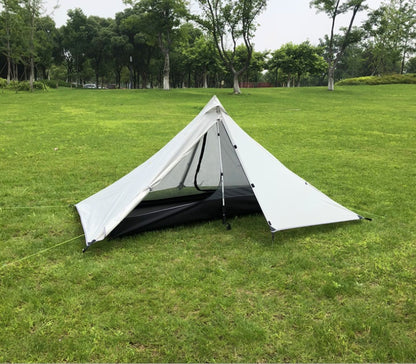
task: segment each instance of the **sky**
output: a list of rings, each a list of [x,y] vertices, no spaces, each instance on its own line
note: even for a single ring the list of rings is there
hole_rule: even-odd
[[[320,38],[323,38],[325,34],[329,33],[330,25],[330,20],[325,14],[319,13],[309,7],[310,0],[269,0],[267,8],[257,19],[259,25],[257,29],[256,36],[254,42],[256,51],[273,50],[278,49],[282,45],[286,43],[291,42],[298,44],[308,40],[312,45],[317,45]],[[66,22],[68,9],[81,8],[87,16],[94,15],[102,17],[109,17],[113,18],[116,13],[124,10],[127,6],[123,4],[122,0],[45,0],[45,15],[50,15],[55,21],[58,27],[63,26]],[[372,9],[378,8],[381,4],[383,0],[368,0],[367,2]],[[363,19],[362,15],[354,24],[359,26]],[[346,19],[341,20],[340,25],[346,25]]]

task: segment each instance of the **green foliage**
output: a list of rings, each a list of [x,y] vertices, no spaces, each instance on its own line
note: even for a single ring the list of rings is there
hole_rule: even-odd
[[[64,81],[58,80],[42,80],[44,81],[41,81],[46,87],[51,88],[55,88],[53,89],[60,87],[71,87],[71,84]]]
[[[397,71],[403,74],[406,60],[416,49],[416,4],[414,0],[392,0],[382,4],[379,8],[370,12],[368,19],[363,26],[367,34],[368,41],[366,47],[370,49],[372,60],[373,73],[385,73]]]
[[[341,86],[350,85],[371,85],[394,84],[416,84],[416,74],[407,74],[403,75],[397,74],[392,75],[378,76],[371,76],[352,78],[347,79],[337,82],[337,85]]]
[[[6,88],[7,86],[7,80],[0,77],[0,89]]]
[[[191,7],[195,14],[188,13],[189,2],[182,0],[124,0],[125,4],[131,5],[116,15],[114,19],[85,15],[81,9],[70,9],[66,24],[58,29],[50,16],[40,16],[42,0],[0,0],[0,48],[2,68],[0,75],[5,78],[17,80],[22,78],[22,70],[32,72],[35,68],[38,79],[68,80],[78,85],[91,82],[98,84],[115,84],[120,87],[162,87],[161,69],[165,69],[163,81],[172,82],[173,87],[209,85],[238,85],[238,80],[250,80],[257,81],[264,77],[264,54],[256,52],[251,41],[258,25],[255,20],[268,3],[264,0],[199,0],[200,10]],[[312,0],[309,5],[331,17],[333,27],[322,37],[321,46],[326,50],[318,52],[328,63],[328,81],[351,77],[399,72],[415,72],[415,67],[411,60],[416,48],[416,6],[414,0],[390,0],[368,14],[368,19],[362,27],[340,28],[338,34],[336,23],[341,16],[351,14],[351,21],[362,10],[368,10],[364,0]],[[266,78],[277,84],[287,84],[289,79],[298,84],[299,78],[291,71],[292,76],[277,67]],[[321,84],[325,78],[318,71],[315,76],[309,71],[302,75],[303,85]],[[298,64],[299,57],[294,61],[289,57],[290,68],[305,69]],[[198,21],[203,26],[199,29],[190,20]],[[188,41],[191,33],[198,42]]]
[[[416,57],[410,58],[406,65],[406,71],[409,73],[416,73]]]
[[[268,63],[268,67],[269,71],[275,74],[274,81],[276,85],[279,82],[285,85],[290,86],[293,80],[293,86],[300,85],[302,79],[310,75],[323,74],[328,66],[321,55],[322,51],[321,48],[312,46],[309,42],[304,42],[298,45],[290,43],[284,45],[273,53],[271,58]]]
[[[230,89],[202,90],[143,91],[58,89],[43,93],[19,93],[4,91],[0,96],[0,170],[8,172],[0,175],[0,362],[416,362],[416,311],[415,202],[416,89],[414,85],[339,87],[333,94],[322,88],[256,89],[235,98]],[[281,232],[272,241],[267,224],[261,215],[232,219],[232,231],[225,230],[220,220],[97,243],[85,255],[80,252],[85,245],[83,237],[71,240],[82,233],[79,219],[72,205],[120,178],[159,150],[197,114],[214,92],[236,122],[287,166],[340,203],[366,216],[373,217],[373,221],[314,227]]]
[[[256,28],[256,19],[262,11],[266,8],[267,0],[245,0],[241,1],[231,0],[221,0],[217,1],[209,0],[197,0],[202,11],[202,15],[199,19],[199,23],[209,32],[215,42],[218,53],[225,67],[232,72],[234,93],[240,95],[239,79],[242,74],[249,68],[254,49],[252,42]],[[238,43],[242,43],[246,50],[243,64],[241,66],[241,51],[238,50]],[[232,45],[231,47],[226,47],[230,40]]]
[[[7,85],[7,81],[3,79],[0,78],[0,88],[11,89],[11,90],[20,91],[30,91],[30,85],[29,81],[11,81],[9,85]],[[42,81],[35,81],[33,84],[33,89],[36,90],[47,90],[48,86],[47,84]]]
[[[336,1],[330,0],[312,0],[309,5],[315,7],[318,11],[326,13],[331,20],[331,25],[329,35],[325,35],[324,40],[324,44],[326,49],[324,57],[328,64],[328,90],[334,91],[335,69],[342,58],[347,48],[353,44],[357,43],[362,37],[362,31],[359,29],[353,26],[357,13],[366,8],[366,0],[340,0]],[[342,15],[347,15],[349,19],[348,22],[348,27],[341,27],[342,34],[336,34],[336,23]]]

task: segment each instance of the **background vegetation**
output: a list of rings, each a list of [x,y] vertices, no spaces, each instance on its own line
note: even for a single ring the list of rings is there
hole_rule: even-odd
[[[379,362],[416,362],[416,295],[415,216],[416,88],[412,85],[338,87],[337,93],[330,93],[324,88],[276,89],[256,89],[237,97],[227,90],[83,90],[60,89],[47,92],[21,93],[0,91],[0,152],[0,298],[0,362]],[[80,253],[84,245],[80,223],[72,205],[111,183],[144,161],[163,146],[197,114],[215,92],[235,121],[291,169],[342,204],[375,220],[292,230],[279,233],[273,243],[264,217],[257,215],[232,220],[232,231],[226,231],[219,221],[142,234],[129,238],[98,243],[85,254]]]
[[[244,31],[249,40],[254,33],[255,25],[249,29],[240,28],[241,19],[247,12],[241,4],[254,4],[254,10],[264,8],[265,0],[221,0],[219,14],[227,14],[214,29],[224,29],[231,33],[225,25],[236,31],[236,48],[223,49],[221,59],[218,54],[212,30],[207,32],[209,19],[199,19],[196,10],[192,14],[184,0],[125,0],[126,9],[111,18],[106,19],[95,16],[86,16],[81,9],[70,9],[66,24],[57,28],[53,20],[42,12],[42,0],[0,0],[0,76],[8,81],[31,80],[43,80],[63,81],[76,86],[91,82],[100,87],[141,88],[161,87],[168,70],[170,84],[173,88],[188,87],[231,87],[233,83],[233,74],[230,67],[236,71],[245,69],[248,60],[250,65],[239,77],[239,81],[251,86],[268,84],[278,86],[322,85],[327,82],[329,64],[335,68],[335,81],[346,78],[397,73],[416,73],[416,0],[384,0],[378,9],[368,9],[366,0],[353,1],[349,0],[337,1],[315,0],[311,1],[312,6],[332,16],[343,15],[352,9],[366,12],[368,20],[351,28],[348,36],[345,29],[330,35],[323,34],[320,43],[285,44],[278,49],[256,50],[240,42]],[[205,0],[197,0],[201,7],[212,2]],[[170,65],[166,70],[166,57],[169,53]],[[328,33],[330,33],[330,19],[328,19]]]
[[[381,76],[372,76],[353,78],[345,79],[338,82],[337,85],[370,85],[393,84],[416,84],[416,74],[409,74],[403,75],[393,74],[395,75]]]

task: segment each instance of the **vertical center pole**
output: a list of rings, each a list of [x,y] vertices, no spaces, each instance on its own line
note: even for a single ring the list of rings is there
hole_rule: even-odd
[[[220,109],[218,106],[216,110],[217,114],[217,121],[216,125],[217,125],[218,147],[219,154],[220,172],[220,179],[222,195],[222,213],[223,223],[225,226],[226,222],[226,215],[225,194],[224,174],[223,165],[222,154],[221,145],[220,126],[221,118],[221,114]]]

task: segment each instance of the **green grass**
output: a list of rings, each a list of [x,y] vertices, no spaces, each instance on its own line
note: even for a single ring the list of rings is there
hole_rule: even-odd
[[[416,215],[415,211],[416,89],[414,85],[339,87],[332,93],[320,88],[246,90],[242,96],[232,96],[230,90],[112,91],[63,89],[31,93],[0,92],[0,362],[412,362],[416,361]],[[121,177],[161,148],[196,115],[215,92],[237,123],[292,170],[345,206],[374,219],[373,221],[322,226],[279,232],[274,243],[263,216],[252,216],[231,220],[232,230],[227,232],[219,221],[142,234],[128,238],[97,243],[85,254],[80,253],[84,245],[82,230],[73,205]]]

